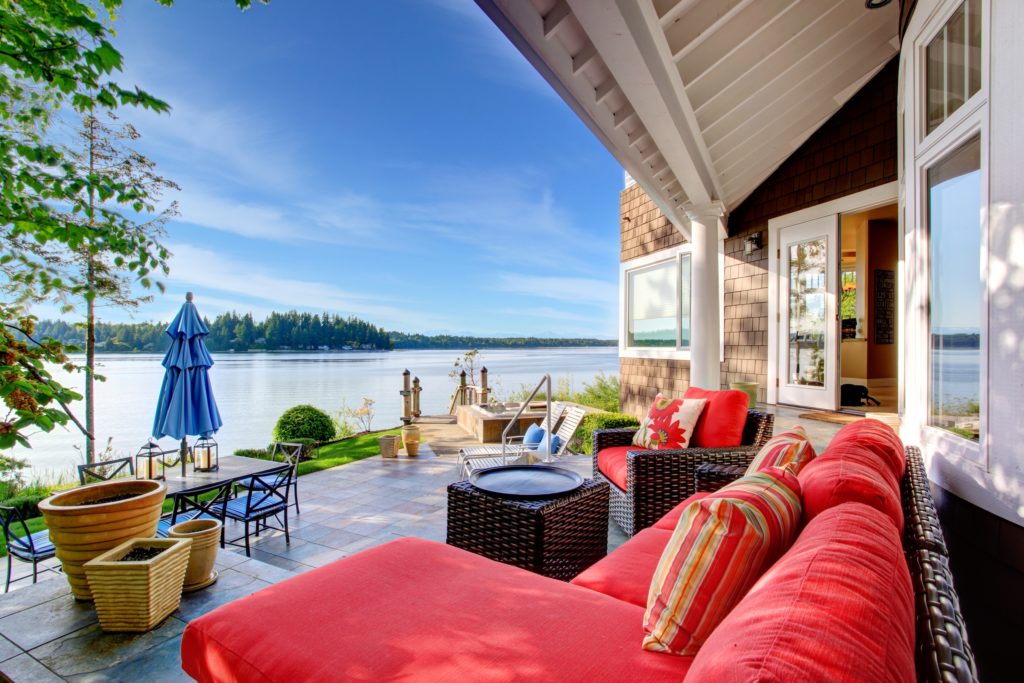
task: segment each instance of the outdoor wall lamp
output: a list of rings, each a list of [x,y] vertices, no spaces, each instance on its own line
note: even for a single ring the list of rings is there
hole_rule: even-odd
[[[762,232],[757,232],[746,237],[744,241],[744,255],[751,255],[755,250],[762,248]]]
[[[164,468],[163,453],[159,445],[151,440],[141,447],[135,456],[135,471],[137,479],[144,479],[161,480],[165,478],[164,473]]]
[[[218,446],[215,440],[209,437],[204,436],[199,439],[193,447],[193,459],[194,471],[201,472],[206,472],[217,471],[219,467]]]

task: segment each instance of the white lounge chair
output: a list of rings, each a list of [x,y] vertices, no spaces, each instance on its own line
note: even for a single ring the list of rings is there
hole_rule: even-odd
[[[480,459],[488,459],[496,462],[504,460],[501,464],[510,464],[521,456],[524,449],[523,441],[525,434],[508,436],[505,441],[504,448],[499,444],[492,444],[462,448],[459,452],[459,469],[465,468],[468,461]],[[547,433],[553,433],[561,418],[565,407],[557,403],[552,403],[550,414],[540,421],[539,427]]]
[[[516,457],[509,457],[507,449],[505,458],[501,454],[501,446],[491,447],[498,449],[497,455],[489,455],[481,454],[477,457],[469,457],[463,456],[463,474],[468,477],[472,472],[480,469],[524,462],[531,464],[538,460],[545,461],[558,457],[567,452],[568,446],[586,413],[584,409],[574,406],[565,409],[563,418],[555,433],[559,438],[559,444],[555,453],[548,453],[543,439],[537,450],[520,449]],[[463,449],[464,451],[477,449]]]

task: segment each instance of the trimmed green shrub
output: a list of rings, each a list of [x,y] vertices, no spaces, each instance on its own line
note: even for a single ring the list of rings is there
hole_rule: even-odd
[[[266,459],[269,457],[269,452],[265,449],[245,448],[243,449],[238,449],[234,451],[234,455],[253,458]]]
[[[6,500],[0,501],[0,505],[7,507],[13,507],[19,510],[26,520],[31,518],[41,516],[38,507],[38,503],[50,495],[50,492],[42,493],[26,493],[14,496]],[[18,536],[22,534],[23,530],[17,529]]]
[[[332,439],[335,434],[335,426],[330,417],[323,411],[311,405],[299,405],[286,410],[279,419],[275,427],[273,436],[276,441],[296,442],[300,439],[309,439],[315,442],[320,442]]]
[[[620,413],[603,412],[601,413],[591,413],[585,416],[570,445],[571,450],[578,453],[592,454],[593,450],[592,435],[595,430],[605,429],[624,428],[630,427],[639,428],[639,421],[633,416]]]

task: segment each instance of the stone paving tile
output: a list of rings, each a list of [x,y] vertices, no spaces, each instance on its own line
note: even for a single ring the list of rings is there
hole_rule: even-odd
[[[64,677],[101,672],[144,653],[168,640],[178,640],[185,628],[185,622],[171,616],[153,630],[142,634],[124,633],[104,633],[97,622],[30,651],[31,655],[45,666],[60,676]]]
[[[70,594],[70,586],[61,574],[60,581],[50,581],[33,585],[29,585],[3,596],[0,602],[0,618],[16,613],[43,603],[58,597]]]
[[[235,566],[232,570],[243,573],[270,583],[274,583],[292,577],[294,573],[283,568],[258,561],[248,560]]]
[[[300,528],[291,528],[290,532],[293,538],[316,542],[320,539],[331,534],[337,530],[327,526],[315,524],[309,524]]]
[[[157,646],[121,663],[103,671],[75,676],[71,676],[67,679],[76,683],[121,683],[125,682],[154,683],[168,683],[189,682],[193,680],[181,669],[180,652],[180,638],[172,638]]]
[[[307,543],[300,547],[292,549],[283,554],[283,557],[301,564],[313,567],[319,567],[339,559],[346,556],[341,550],[314,543]]]
[[[22,649],[28,650],[73,632],[96,621],[95,613],[91,603],[77,602],[69,595],[64,595],[0,619],[0,633]]]
[[[22,653],[22,649],[15,645],[10,641],[0,635],[0,661],[4,661]]]
[[[345,529],[331,529],[331,533],[316,540],[317,544],[336,549],[342,549],[354,543],[364,540],[366,537],[355,533]]]
[[[5,676],[16,683],[26,682],[39,683],[61,682],[61,678],[34,659],[28,654],[22,654],[0,663],[0,670]]]
[[[282,554],[266,552],[255,548],[252,551],[252,559],[256,560],[261,563],[292,573],[300,573],[310,568],[312,565],[306,565],[291,559]]]
[[[173,616],[187,622],[210,611],[219,606],[248,595],[269,586],[274,583],[233,569],[220,570],[219,579],[212,585],[202,590],[183,595],[180,606]]]

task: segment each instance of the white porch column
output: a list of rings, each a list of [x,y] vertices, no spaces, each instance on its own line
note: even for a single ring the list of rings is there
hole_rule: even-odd
[[[719,282],[721,277],[719,265],[719,246],[720,242],[718,221],[725,211],[720,201],[703,205],[687,205],[685,209],[690,222],[692,250],[691,261],[691,300],[690,385],[709,390],[718,390],[721,384],[720,363],[721,335],[719,305]]]

